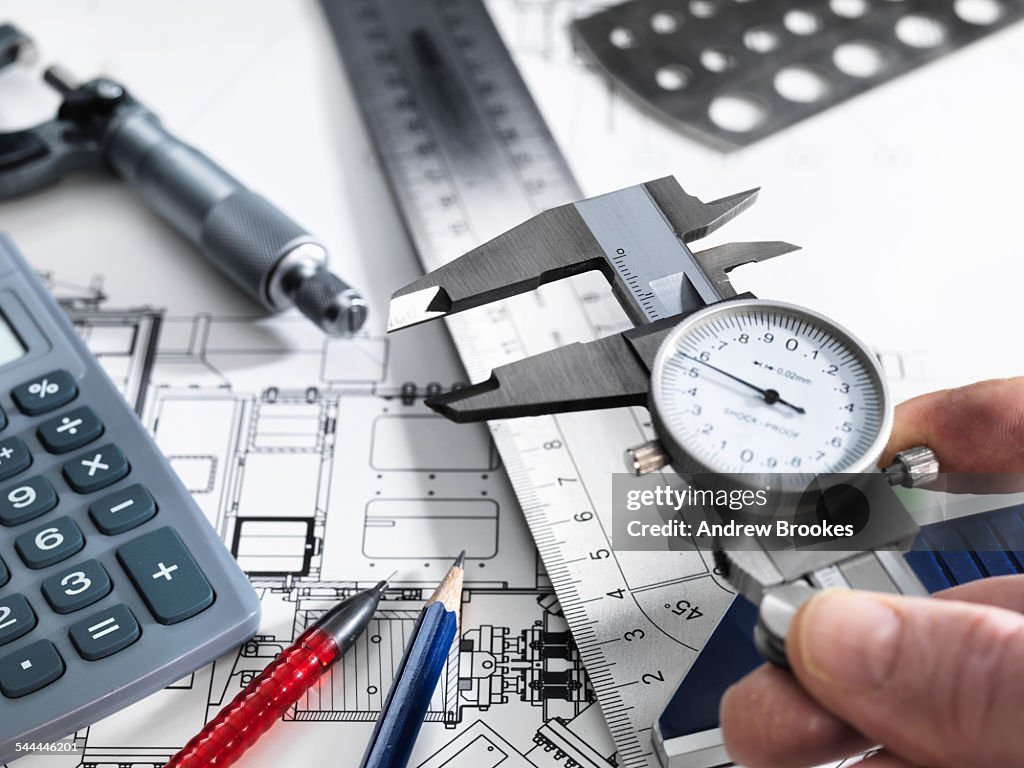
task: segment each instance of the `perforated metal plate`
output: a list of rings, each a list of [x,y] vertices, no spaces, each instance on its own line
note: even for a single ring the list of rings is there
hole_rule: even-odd
[[[578,39],[604,69],[627,90],[687,132],[725,151],[745,146],[977,40],[1024,17],[1024,0],[819,0],[797,4],[789,0],[633,0],[574,23]]]

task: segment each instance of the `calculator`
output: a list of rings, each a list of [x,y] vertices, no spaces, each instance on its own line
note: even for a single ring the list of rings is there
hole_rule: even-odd
[[[0,232],[0,764],[24,754],[17,745],[60,739],[178,680],[253,636],[258,626],[259,601],[251,585],[136,416],[11,241]]]

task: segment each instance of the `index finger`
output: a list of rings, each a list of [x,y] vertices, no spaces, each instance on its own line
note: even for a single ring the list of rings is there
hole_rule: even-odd
[[[935,452],[944,473],[1024,473],[1024,377],[982,381],[963,387],[926,394],[897,405],[894,429],[879,464],[887,466],[896,452],[917,445],[925,445]]]

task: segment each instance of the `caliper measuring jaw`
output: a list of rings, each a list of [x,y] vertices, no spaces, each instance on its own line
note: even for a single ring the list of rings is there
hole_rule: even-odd
[[[553,281],[592,270],[602,272],[635,328],[586,343],[574,343],[495,368],[488,380],[426,400],[429,406],[458,423],[628,406],[649,406],[654,359],[667,336],[686,316],[715,303],[738,297],[727,274],[737,266],[770,258],[797,249],[786,242],[735,243],[693,252],[688,245],[717,229],[755,202],[756,189],[706,204],[686,193],[673,178],[668,177],[545,211],[393,294],[388,330],[395,330],[515,296]],[[925,594],[922,584],[899,553],[915,538],[918,528],[896,499],[892,516],[877,516],[859,538],[856,551],[831,552],[819,547],[774,552],[757,542],[719,541],[715,555],[722,573],[751,603],[735,600],[652,730],[654,747],[668,768],[708,768],[730,764],[717,722],[717,697],[737,678],[761,662],[750,641],[752,632],[761,656],[785,666],[785,635],[796,610],[818,590],[832,585],[905,594]],[[939,469],[933,452],[915,447],[897,455],[894,465],[865,479],[886,499],[890,485],[916,486],[934,478]],[[658,470],[670,461],[657,440],[628,452],[636,473]]]
[[[737,296],[727,274],[740,265],[761,261],[798,249],[786,242],[733,243],[693,252],[688,244],[709,235],[755,202],[758,189],[705,203],[686,193],[674,178],[666,177],[543,212],[396,292],[390,301],[389,332],[528,292],[544,284],[592,270],[601,271],[611,284],[612,291],[636,328],[591,342],[571,344],[495,369],[487,381],[429,399],[426,404],[458,423],[637,405],[647,406],[653,358],[666,335],[684,316],[715,302]]]

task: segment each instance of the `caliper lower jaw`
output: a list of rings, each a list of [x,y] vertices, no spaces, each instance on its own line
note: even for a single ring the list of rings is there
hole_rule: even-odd
[[[487,381],[428,400],[427,404],[455,421],[474,421],[647,404],[653,358],[665,335],[683,316],[714,302],[737,295],[727,274],[742,264],[766,260],[797,248],[785,242],[734,243],[694,253],[687,244],[712,233],[755,202],[757,189],[705,203],[685,192],[674,178],[668,177],[545,211],[394,293],[392,299],[388,331],[395,330],[521,294],[549,282],[595,269],[607,276],[615,296],[637,328],[624,333],[583,344],[573,344],[496,369]]]

